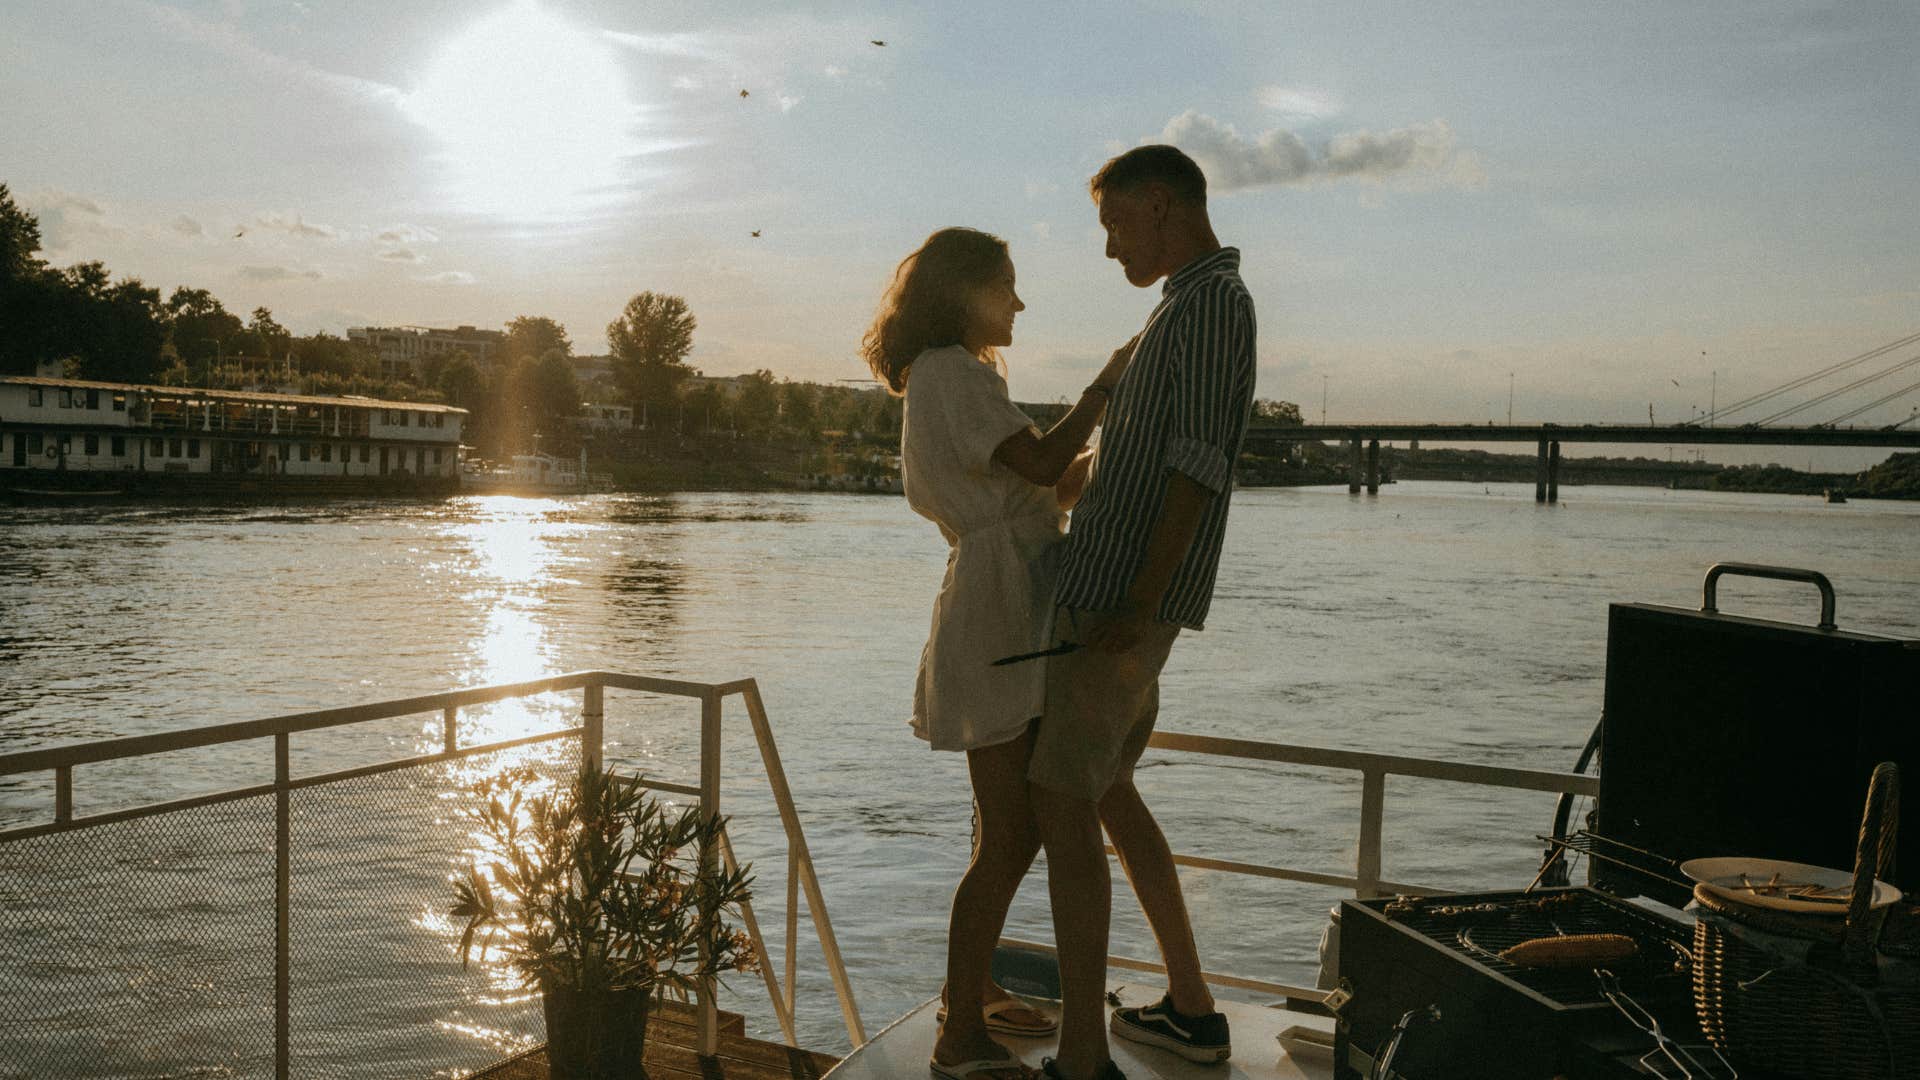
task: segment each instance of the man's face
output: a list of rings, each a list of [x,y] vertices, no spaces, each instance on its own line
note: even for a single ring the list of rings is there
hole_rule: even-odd
[[[1105,255],[1119,262],[1128,281],[1137,287],[1147,287],[1163,276],[1163,216],[1151,188],[1138,191],[1103,192],[1096,202],[1100,224],[1106,233]]]

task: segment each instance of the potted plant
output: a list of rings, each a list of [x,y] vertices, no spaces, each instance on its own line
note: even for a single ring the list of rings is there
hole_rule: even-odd
[[[671,813],[634,778],[589,765],[569,784],[554,785],[529,768],[512,769],[476,784],[477,803],[467,811],[485,853],[454,883],[453,917],[467,920],[459,946],[464,966],[474,950],[476,933],[484,928],[483,958],[499,938],[501,955],[527,985],[538,985],[544,999],[550,1073],[557,1080],[595,1080],[644,1076],[641,1059],[650,1004],[664,990],[686,997],[704,981],[730,970],[754,970],[758,962],[749,938],[723,922],[722,915],[748,897],[748,866],[728,873],[719,864],[717,845],[725,818],[705,819],[697,806]]]

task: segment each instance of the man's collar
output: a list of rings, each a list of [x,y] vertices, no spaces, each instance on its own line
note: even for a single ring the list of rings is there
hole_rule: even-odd
[[[1234,247],[1228,246],[1194,259],[1167,277],[1163,285],[1163,296],[1169,295],[1174,291],[1209,274],[1222,271],[1238,271],[1240,251]]]

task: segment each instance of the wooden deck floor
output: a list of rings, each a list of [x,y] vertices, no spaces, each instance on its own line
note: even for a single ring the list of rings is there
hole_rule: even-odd
[[[698,1038],[693,1011],[684,1005],[657,1002],[648,1023],[645,1059],[648,1080],[816,1080],[839,1062],[837,1057],[746,1037],[742,1016],[720,1011],[718,1053],[712,1058],[702,1058],[697,1052]],[[539,1048],[475,1074],[472,1080],[550,1080],[544,1048]]]

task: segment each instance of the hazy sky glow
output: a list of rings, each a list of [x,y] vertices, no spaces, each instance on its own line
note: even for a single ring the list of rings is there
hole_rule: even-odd
[[[694,363],[719,375],[766,367],[785,377],[825,380],[863,375],[852,352],[894,263],[937,226],[968,223],[1010,240],[1027,303],[1008,357],[1016,397],[1047,400],[1074,390],[1154,303],[1104,260],[1084,180],[1110,154],[1144,141],[1175,141],[1208,168],[1219,235],[1241,248],[1261,319],[1261,393],[1339,417],[1505,420],[1511,372],[1516,421],[1685,419],[1717,385],[1721,404],[1920,329],[1920,73],[1920,4],[1895,2],[1635,4],[1114,3],[1101,5],[628,3],[605,0],[12,1],[0,11],[0,177],[41,220],[53,262],[96,259],[156,286],[205,285],[238,312],[263,304],[301,333],[371,323],[498,325],[521,313],[559,318],[582,351],[602,351],[604,325],[642,288],[685,294],[700,321]],[[1895,388],[1890,382],[1800,418],[1819,422]],[[1857,420],[1887,423],[1920,404],[1920,393]]]

